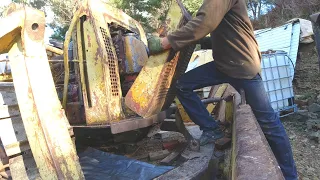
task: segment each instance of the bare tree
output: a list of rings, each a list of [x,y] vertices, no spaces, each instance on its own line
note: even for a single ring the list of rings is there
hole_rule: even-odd
[[[272,6],[272,0],[246,0],[247,4],[247,6],[248,10],[251,15],[251,16],[254,21],[259,19],[261,16],[262,15],[268,11],[270,9],[268,8],[271,4]]]

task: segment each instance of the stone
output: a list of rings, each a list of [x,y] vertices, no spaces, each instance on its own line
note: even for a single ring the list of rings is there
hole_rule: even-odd
[[[309,112],[308,115],[309,118],[312,119],[316,119],[320,116],[316,113]]]
[[[149,158],[152,162],[153,161],[157,160],[162,159],[168,156],[170,153],[168,150],[161,150],[163,151],[151,152],[149,154]]]
[[[295,100],[300,100],[304,98],[304,96],[302,95],[296,95],[294,96]]]
[[[320,112],[320,105],[315,103],[311,104],[308,108],[309,112],[316,113],[316,112]]]
[[[134,159],[139,160],[146,159],[150,156],[147,154],[142,154],[142,155],[131,157]]]
[[[155,135],[154,138],[163,140],[174,137],[178,137],[182,136],[182,134],[178,132],[165,131],[161,131]]]
[[[308,116],[308,110],[298,110],[297,113],[298,114],[302,116]]]
[[[148,137],[152,137],[161,131],[160,129],[160,125],[161,124],[157,125],[151,128],[148,133],[147,136]]]
[[[320,116],[316,113],[309,112],[308,110],[298,110],[297,112],[288,116],[289,119],[291,120],[306,121],[310,119],[318,119],[319,117]]]
[[[299,108],[301,108],[308,105],[308,100],[295,100],[295,104],[297,104]]]
[[[214,154],[215,157],[223,159],[225,155],[225,152],[223,151],[215,151]]]
[[[292,140],[296,138],[296,135],[293,135],[289,136],[289,139]]]
[[[229,138],[223,137],[225,138],[218,139],[215,143],[215,147],[219,150],[223,150],[229,148],[231,145],[231,139]]]
[[[317,103],[320,104],[320,93],[317,97]]]
[[[124,146],[126,154],[130,154],[135,152],[138,148],[139,147],[135,144],[124,144]]]
[[[306,122],[307,126],[307,129],[310,130],[320,130],[320,119],[311,119]]]
[[[318,144],[320,141],[319,142],[320,139],[320,131],[316,131],[318,132],[311,132],[310,135],[310,139],[313,140],[315,140]]]

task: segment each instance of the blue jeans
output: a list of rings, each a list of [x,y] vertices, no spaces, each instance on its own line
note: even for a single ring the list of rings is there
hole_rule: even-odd
[[[218,126],[197,95],[193,90],[224,83],[228,83],[234,87],[237,90],[244,89],[246,97],[246,102],[250,105],[257,120],[275,156],[286,179],[287,180],[297,180],[297,173],[289,140],[284,128],[280,120],[278,113],[275,112],[272,107],[266,92],[260,75],[259,74],[252,79],[238,79],[230,77],[216,69],[215,62],[211,62],[190,71],[183,75],[177,82],[176,86],[177,92],[177,96],[181,103],[192,120],[204,131],[217,128]]]

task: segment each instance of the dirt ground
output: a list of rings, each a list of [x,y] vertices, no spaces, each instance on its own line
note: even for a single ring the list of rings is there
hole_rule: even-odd
[[[295,76],[293,82],[294,91],[296,95],[313,96],[320,94],[320,79],[319,64],[317,54],[315,47],[315,43],[310,43],[312,44],[303,45],[302,43],[299,47],[299,50],[298,57],[295,69]]]
[[[294,156],[296,162],[297,168],[301,180],[316,180],[320,179],[320,147],[319,143],[315,142],[309,138],[307,126],[306,122],[308,119],[307,117],[303,117],[296,114],[282,119],[292,145]],[[316,51],[315,47],[315,43],[307,45],[300,45],[299,52],[299,58],[298,58],[295,70],[295,77],[293,83],[295,95],[303,96],[304,98],[308,100],[308,104],[312,103],[316,101],[316,97],[320,94],[320,80],[319,65]]]
[[[302,118],[297,115],[293,115],[282,119],[283,123],[288,135],[291,142],[292,147],[295,161],[297,166],[297,170],[299,174],[301,180],[316,180],[320,179],[320,144],[314,141],[309,139],[307,131],[306,119]]]

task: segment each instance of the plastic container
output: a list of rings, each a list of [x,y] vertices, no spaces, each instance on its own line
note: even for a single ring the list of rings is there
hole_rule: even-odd
[[[294,113],[296,110],[296,106],[294,103],[294,95],[292,83],[292,75],[291,71],[292,63],[288,57],[286,52],[282,51],[277,51],[270,54],[263,54],[262,57],[261,66],[262,70],[261,75],[263,80],[264,86],[268,94],[272,106],[275,110],[279,112],[292,109]]]

